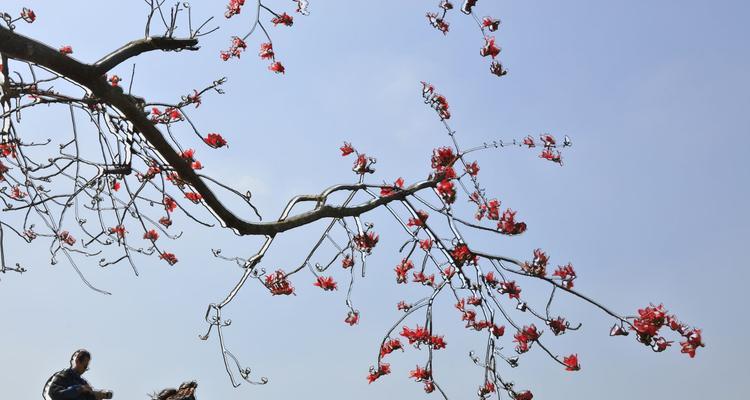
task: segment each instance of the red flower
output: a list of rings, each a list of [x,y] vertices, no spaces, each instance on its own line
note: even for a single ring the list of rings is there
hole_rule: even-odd
[[[491,56],[493,59],[500,53],[501,49],[496,46],[494,37],[485,37],[485,44],[480,51],[480,55],[484,57]]]
[[[494,277],[494,272],[490,271],[484,276],[484,280],[487,285],[493,288],[498,284],[498,280]]]
[[[344,142],[343,146],[340,147],[341,153],[342,151],[342,156],[347,156],[352,153],[356,151],[355,150],[350,143],[346,142]]]
[[[561,317],[559,317],[556,319],[547,321],[548,326],[549,326],[551,331],[557,336],[558,335],[564,334],[567,328],[567,325],[565,319]]]
[[[425,103],[430,105],[434,109],[437,111],[441,119],[445,120],[450,118],[450,113],[448,110],[449,106],[446,98],[439,94],[434,92],[434,88],[430,83],[422,82],[423,86],[422,93]]]
[[[431,337],[429,333],[425,328],[418,325],[414,330],[412,330],[406,326],[403,326],[400,335],[406,338],[409,342],[409,344],[416,344],[417,346],[420,344],[425,344],[429,342]]]
[[[496,199],[491,199],[487,204],[487,218],[491,220],[498,220],[499,218],[499,209],[501,202]]]
[[[327,278],[320,276],[319,276],[314,284],[314,286],[320,287],[324,290],[329,291],[337,290],[337,284],[333,279],[332,277],[327,277]]]
[[[514,400],[531,400],[533,399],[533,395],[531,391],[526,390],[515,395]]]
[[[268,67],[269,70],[275,73],[280,74],[284,74],[285,72],[285,68],[281,62],[276,61]]]
[[[514,340],[517,344],[516,346],[516,350],[519,354],[527,352],[529,349],[529,343],[534,341],[538,339],[540,335],[533,324],[530,326],[525,326],[514,335]]]
[[[14,143],[10,142],[5,142],[7,143],[0,143],[0,157],[11,157],[16,158],[16,146]]]
[[[407,283],[407,277],[408,271],[414,267],[412,261],[407,259],[403,259],[396,267],[394,270],[396,273],[396,279],[397,283]]]
[[[688,354],[690,358],[694,358],[696,351],[698,347],[704,347],[705,345],[702,341],[701,333],[701,329],[694,329],[683,336],[685,336],[686,342],[680,342],[681,346],[682,346],[681,353]]]
[[[369,254],[376,245],[378,243],[379,237],[378,235],[371,231],[365,233],[354,236],[352,240],[359,251]]]
[[[23,20],[28,23],[32,23],[36,20],[36,16],[34,11],[30,9],[24,7],[22,10],[20,15]]]
[[[447,343],[444,341],[443,336],[431,336],[429,340],[429,343],[433,350],[437,350],[446,348]]]
[[[433,381],[426,381],[424,384],[424,388],[423,388],[426,393],[431,393],[435,390],[435,386]]]
[[[371,166],[375,160],[369,158],[364,154],[358,154],[357,158],[354,163],[352,170],[356,173],[362,175],[366,173],[375,173]]]
[[[115,234],[120,238],[124,238],[127,231],[125,230],[124,226],[120,225],[117,226],[112,228],[109,228],[109,233],[111,234]]]
[[[195,170],[199,170],[203,168],[202,163],[199,161],[195,161],[191,164],[191,168]]]
[[[492,17],[484,17],[482,21],[482,27],[487,29],[492,32],[497,31],[497,28],[498,30],[500,24],[500,20],[491,18]]]
[[[111,186],[112,190],[117,191],[119,191],[121,184],[116,180],[111,182]]]
[[[460,243],[455,248],[451,250],[451,255],[456,265],[460,267],[466,263],[472,264],[476,265],[478,260],[477,256],[471,252],[466,244]]]
[[[534,249],[534,260],[530,263],[525,261],[521,268],[526,272],[531,275],[542,277],[546,276],[546,268],[548,261],[548,256],[540,249]]]
[[[27,194],[21,190],[19,186],[13,186],[11,190],[11,192],[10,197],[14,199],[19,200],[25,198]]]
[[[284,12],[279,16],[274,17],[271,21],[274,25],[275,26],[279,24],[281,24],[287,26],[292,26],[293,24],[293,17]]]
[[[194,160],[195,150],[190,148],[185,150],[180,153],[180,157],[189,162],[191,162]]]
[[[391,353],[396,350],[403,350],[403,349],[402,345],[399,339],[391,339],[387,341],[381,346],[380,355],[381,358]]]
[[[511,210],[512,209],[507,209],[502,215],[498,224],[498,229],[502,234],[511,235],[515,235],[523,233],[526,229],[526,224],[523,222],[516,223],[515,218],[516,212]]]
[[[432,379],[431,371],[427,369],[421,368],[420,366],[416,366],[415,370],[410,371],[410,377],[411,377],[418,381],[431,381]]]
[[[438,183],[436,188],[437,192],[444,201],[449,204],[455,202],[456,193],[454,183],[446,179]]]
[[[165,253],[161,253],[159,258],[165,260],[170,265],[175,265],[178,261],[178,260],[174,254],[167,252],[163,252]]]
[[[422,272],[416,272],[414,273],[413,274],[413,282],[420,283],[424,284],[428,286],[433,286],[435,277],[434,274],[432,274],[428,276],[426,275]]]
[[[378,379],[381,376],[385,375],[390,374],[390,365],[387,363],[380,363],[377,370],[373,367],[370,368],[370,372],[367,378],[369,384]]]
[[[294,288],[288,280],[286,275],[283,270],[280,269],[270,274],[265,277],[265,285],[270,291],[272,295],[290,295],[294,293]]]
[[[516,285],[515,281],[507,281],[502,283],[499,291],[502,294],[508,294],[510,299],[520,299],[521,288]]]
[[[68,55],[73,53],[73,50],[71,46],[70,45],[66,45],[61,47],[60,46],[59,52],[64,55]]]
[[[346,318],[346,319],[343,321],[351,326],[352,326],[358,323],[359,319],[359,313],[355,311],[349,311]]]
[[[461,10],[463,13],[468,15],[472,13],[472,8],[476,5],[477,1],[478,0],[465,0],[462,6]]]
[[[556,145],[556,141],[554,137],[554,136],[548,134],[544,134],[539,136],[544,145],[544,147],[551,148],[549,147],[553,147]]]
[[[70,246],[74,245],[76,241],[76,239],[67,231],[61,231],[58,235],[58,237],[61,241]]]
[[[159,223],[167,228],[172,225],[172,220],[167,217],[163,217],[159,219]]]
[[[539,157],[559,164],[562,165],[562,160],[561,153],[558,151],[554,153],[550,149],[547,149],[543,150]]]
[[[226,140],[219,134],[217,133],[209,133],[205,139],[204,140],[205,143],[211,147],[216,148],[220,148],[226,146],[227,144]]]
[[[453,6],[451,2],[447,0],[441,0],[439,7],[446,11],[453,9]]]
[[[411,305],[407,304],[406,302],[402,300],[397,304],[397,310],[404,311],[408,311],[410,308],[411,310]]]
[[[572,354],[564,358],[563,361],[566,367],[566,371],[576,371],[580,370],[580,365],[578,359],[577,354]]]
[[[449,24],[444,19],[439,17],[437,13],[431,13],[427,12],[426,16],[431,26],[435,28],[441,32],[445,35],[449,32]]]
[[[114,87],[118,87],[119,83],[123,80],[119,77],[120,76],[114,75],[108,79],[108,82],[110,82],[110,85]]]
[[[480,169],[477,162],[475,161],[470,164],[466,165],[466,172],[471,176],[476,176],[478,173]]]
[[[189,193],[185,193],[185,198],[186,198],[196,204],[200,202],[202,198],[202,195],[198,193],[194,192],[187,192]]]
[[[382,197],[386,197],[391,195],[395,193],[396,189],[402,189],[403,187],[404,182],[403,178],[399,177],[393,184],[394,185],[389,187],[387,186],[381,187],[381,195]],[[359,158],[358,160],[358,164],[360,162]],[[356,163],[355,165],[355,169],[357,167]]]
[[[346,269],[351,267],[354,266],[355,263],[353,258],[348,254],[346,255],[345,255],[341,262],[343,268]]]
[[[195,107],[198,108],[202,103],[200,95],[197,91],[198,90],[194,90],[194,94],[186,96],[189,103],[195,104]]]
[[[487,380],[483,386],[479,388],[479,394],[482,398],[490,393],[496,392],[495,391],[495,386],[493,382],[488,381]]]
[[[651,305],[651,306],[638,310],[639,317],[634,320],[632,329],[636,331],[639,341],[647,345],[651,345],[653,338],[657,335],[659,330],[664,326],[666,322],[667,312],[662,305],[656,306]]]
[[[533,137],[529,135],[530,136],[525,137],[522,143],[530,148],[536,147]]]
[[[273,59],[275,58],[275,54],[273,50],[272,43],[262,43],[260,49],[259,55],[261,59],[265,60],[268,59]]]
[[[433,244],[433,241],[430,239],[424,239],[419,242],[420,247],[422,250],[429,251],[431,248]]]
[[[429,214],[422,210],[418,210],[420,211],[417,211],[417,218],[410,218],[407,223],[407,226],[411,227],[413,226],[420,227],[424,227],[425,223],[427,220],[429,216]]]
[[[490,72],[495,75],[499,77],[505,76],[507,74],[507,70],[505,69],[504,68],[502,64],[496,60],[493,60],[490,65]]]
[[[149,240],[154,241],[158,240],[159,236],[158,232],[156,230],[152,229],[144,233],[144,234],[143,238]]]
[[[226,18],[230,18],[235,15],[240,13],[241,12],[241,8],[244,4],[246,0],[230,0],[230,2],[227,7],[227,11],[225,12],[225,16]]]
[[[503,326],[493,325],[492,329],[492,333],[495,337],[499,337],[504,335],[505,331],[505,326]]]
[[[168,212],[172,212],[177,208],[177,204],[171,197],[167,196],[165,196],[163,200],[163,201],[165,208]]]
[[[558,266],[557,270],[553,274],[553,276],[556,276],[562,279],[562,284],[565,288],[570,289],[574,287],[573,281],[576,277],[576,272],[575,272],[571,263],[566,264],[568,265],[562,266]]]

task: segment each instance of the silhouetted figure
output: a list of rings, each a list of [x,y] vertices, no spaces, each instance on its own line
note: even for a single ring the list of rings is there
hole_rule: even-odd
[[[70,367],[59,372],[50,377],[45,386],[43,392],[43,397],[47,400],[89,400],[112,399],[112,391],[103,391],[95,390],[80,376],[87,371],[91,359],[91,355],[86,349],[80,349],[73,353],[70,362]]]

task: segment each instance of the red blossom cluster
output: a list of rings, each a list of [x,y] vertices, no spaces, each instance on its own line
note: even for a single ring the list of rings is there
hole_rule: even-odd
[[[108,80],[108,81],[112,87],[118,87],[120,82],[123,80],[117,75],[112,75]]]
[[[515,281],[506,281],[501,283],[500,282],[500,287],[498,290],[500,294],[508,294],[510,299],[515,299],[519,300],[520,298],[521,288],[517,285]]]
[[[563,317],[558,317],[555,319],[551,319],[546,322],[552,332],[556,336],[564,334],[568,327],[568,324]]]
[[[408,259],[404,259],[395,267],[394,271],[396,272],[396,283],[407,283],[407,275],[410,270],[414,268],[412,261]]]
[[[59,48],[59,52],[64,55],[69,55],[73,53],[73,50],[71,46],[70,45],[66,45]]]
[[[398,190],[402,189],[404,184],[404,180],[402,178],[398,178],[391,186],[385,186],[381,187],[381,189],[380,196],[385,197],[393,195]]]
[[[573,289],[574,285],[573,281],[577,278],[576,273],[571,263],[566,264],[568,265],[562,266],[558,266],[557,270],[553,274],[553,276],[559,277],[562,281],[563,286],[568,289]]]
[[[370,368],[370,372],[367,377],[368,383],[372,383],[380,377],[384,375],[390,374],[390,364],[386,363],[380,363],[377,369],[373,367]]]
[[[485,37],[485,42],[484,46],[480,50],[480,55],[484,57],[489,56],[494,59],[500,53],[501,49],[495,45],[495,37]]]
[[[153,107],[151,110],[151,121],[158,124],[167,124],[173,122],[180,121],[183,119],[182,115],[178,109],[174,107],[167,107],[163,112],[157,107]]]
[[[324,290],[326,291],[330,291],[337,290],[337,284],[334,280],[333,277],[326,277],[318,276],[315,283],[312,285],[319,287]]]
[[[428,213],[422,210],[418,210],[416,213],[418,217],[410,217],[407,223],[407,226],[412,227],[424,227],[426,222],[429,217]]]
[[[355,311],[349,311],[346,318],[345,318],[344,322],[352,326],[358,323],[359,319],[359,312]]]
[[[515,219],[516,211],[510,210],[512,209],[507,209],[502,215],[498,224],[498,230],[502,233],[508,235],[517,235],[522,233],[526,230],[527,226],[524,222],[516,222]]]
[[[156,230],[152,229],[144,233],[143,239],[154,241],[158,240],[159,236],[158,232]]]
[[[424,327],[417,325],[415,329],[411,329],[406,326],[403,326],[400,335],[406,338],[408,342],[418,348],[422,345],[426,345],[430,347],[434,350],[444,349],[446,347],[446,343],[443,338],[443,336],[438,336],[430,335],[429,331]]]
[[[286,273],[280,269],[270,274],[265,277],[265,285],[270,291],[272,295],[290,295],[294,293],[294,289],[290,282],[287,278]]]
[[[108,229],[110,234],[114,234],[119,238],[121,239],[125,237],[127,231],[126,230],[124,226],[120,225]]]
[[[216,133],[209,133],[206,138],[203,139],[205,143],[209,146],[213,148],[219,148],[223,147],[227,145],[227,142],[220,134]]]
[[[169,265],[175,265],[178,261],[177,257],[172,253],[166,252],[162,252],[164,253],[161,253],[159,258],[166,261]]]
[[[232,41],[229,49],[225,51],[220,51],[220,57],[223,61],[227,61],[232,58],[241,58],[241,53],[245,51],[247,47],[247,45],[244,40],[238,37],[232,37]]]
[[[342,263],[342,268],[347,269],[353,267],[355,264],[354,259],[348,254],[347,254],[342,258],[341,265]]]
[[[244,4],[246,0],[230,0],[230,2],[227,6],[227,10],[225,13],[225,18],[230,18],[235,15],[240,14],[241,10],[241,8]]]
[[[70,246],[74,245],[76,241],[76,239],[67,231],[61,231],[58,235],[58,237],[61,241]]]
[[[638,310],[638,317],[634,319],[631,329],[636,330],[636,337],[638,341],[648,346],[651,346],[654,351],[659,352],[666,350],[672,342],[668,341],[663,337],[659,335],[659,331],[665,326],[681,335],[686,341],[680,342],[681,346],[681,352],[687,354],[693,358],[697,349],[704,346],[701,335],[701,329],[689,328],[680,322],[675,315],[668,315],[663,305],[655,306],[651,305],[643,309]],[[621,333],[616,331],[616,334],[624,335]]]
[[[438,14],[429,12],[426,15],[426,16],[431,26],[435,28],[444,34],[447,34],[449,30],[449,23],[446,22],[443,17],[438,16]]]
[[[516,352],[520,354],[527,352],[530,348],[530,344],[537,340],[541,336],[534,324],[529,325],[531,326],[525,326],[514,335],[514,340],[517,344],[515,348]]]
[[[500,20],[492,18],[492,17],[487,16],[482,19],[482,27],[487,29],[492,32],[497,31],[499,28],[500,24]]]
[[[456,266],[461,267],[466,263],[476,265],[478,262],[478,256],[472,253],[469,249],[467,245],[463,243],[459,243],[450,252],[452,258]]]
[[[293,17],[284,12],[280,15],[277,15],[270,21],[276,26],[280,24],[289,27],[293,25]]]
[[[451,114],[448,110],[449,106],[446,98],[442,95],[435,92],[434,86],[426,82],[422,81],[423,88],[422,90],[422,94],[425,104],[429,104],[432,108],[436,110],[441,119],[441,120],[445,120],[450,119]]]
[[[16,144],[12,142],[0,142],[0,157],[6,158],[9,157],[16,158],[17,156],[16,148]]]
[[[379,239],[378,235],[371,231],[369,231],[361,234],[355,235],[352,240],[353,243],[359,251],[364,252],[362,253],[370,254],[372,250],[377,244]]]
[[[21,12],[20,14],[20,18],[24,20],[24,21],[28,23],[32,23],[36,20],[36,16],[35,12],[31,9],[26,8],[24,7]]]
[[[548,256],[540,249],[534,249],[534,259],[530,262],[526,262],[522,265],[522,269],[528,274],[537,276],[542,277],[546,276],[546,267],[549,260]]]
[[[403,350],[402,344],[399,339],[390,339],[385,341],[381,347],[380,354],[381,358],[391,353],[396,350]]]

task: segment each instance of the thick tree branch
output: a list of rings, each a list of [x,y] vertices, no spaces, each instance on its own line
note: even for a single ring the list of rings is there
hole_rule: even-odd
[[[198,39],[193,38],[185,39],[178,39],[166,37],[148,37],[143,39],[132,41],[126,44],[114,51],[95,63],[94,66],[97,75],[103,75],[123,62],[129,59],[145,52],[157,50],[167,51],[188,50],[194,51],[199,49],[198,45]]]
[[[255,223],[244,220],[225,207],[213,192],[191,167],[172,147],[162,133],[133,100],[133,97],[123,93],[121,89],[108,84],[103,75],[98,72],[104,67],[82,63],[44,44],[16,33],[0,26],[0,52],[12,58],[36,64],[73,81],[91,91],[94,96],[116,109],[132,124],[135,131],[139,132],[174,171],[201,196],[205,204],[224,227],[230,228],[240,235],[274,235],[324,218],[356,216],[394,201],[399,201],[419,191],[437,185],[437,180],[427,180],[403,189],[390,196],[380,198],[352,207],[339,207],[327,205],[320,205],[313,210],[278,221]],[[134,41],[103,59],[100,65],[106,66],[148,50],[152,50],[156,45],[140,41]],[[353,190],[364,187],[357,185],[340,185],[328,189],[318,196],[304,196],[324,204],[328,194],[338,190]],[[187,42],[164,38],[166,41],[155,41],[163,46],[189,45]],[[190,46],[197,44],[197,39],[191,39]]]

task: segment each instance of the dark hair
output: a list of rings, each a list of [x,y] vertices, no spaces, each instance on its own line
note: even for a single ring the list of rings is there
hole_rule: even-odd
[[[85,359],[91,359],[91,355],[89,351],[85,349],[80,349],[75,351],[71,357],[71,364],[72,366],[75,362],[79,362],[84,360]]]

